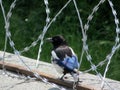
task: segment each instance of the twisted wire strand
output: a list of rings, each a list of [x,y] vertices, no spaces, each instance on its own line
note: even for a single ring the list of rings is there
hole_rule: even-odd
[[[115,44],[112,48],[111,52],[108,57],[108,62],[105,69],[103,76],[103,80],[101,84],[102,89],[104,86],[104,82],[108,69],[109,71],[109,66],[111,62],[112,57],[115,53],[117,49],[115,49],[119,43],[119,35],[120,31],[119,26],[119,18],[118,20],[116,11],[113,6],[114,6],[111,0],[108,0],[108,2],[112,10],[112,14],[113,14],[116,27],[116,33]]]
[[[74,5],[77,13],[79,22],[82,32],[83,38],[85,35],[84,28],[83,27],[83,23],[78,9],[77,5],[76,0],[73,0]],[[84,54],[84,50],[82,48],[82,51],[79,64],[80,64],[78,69],[80,69],[81,63],[82,63],[82,59]]]
[[[15,6],[16,0],[14,0],[10,7],[9,11],[8,12],[7,17],[6,17],[4,8],[2,4],[2,0],[0,0],[0,4],[1,6],[2,12],[4,19],[5,23],[5,27],[4,27],[6,31],[5,36],[5,43],[4,47],[3,60],[3,66],[2,66],[4,73],[6,73],[5,68],[4,62],[5,60],[5,54],[7,47],[7,42],[8,40],[7,35],[7,31],[8,31],[6,26],[7,22],[8,21],[9,21],[11,11]]]
[[[27,70],[32,72],[31,68],[28,66],[27,65],[24,61],[20,56],[20,52],[15,48],[15,45],[11,38],[11,34],[9,30],[10,24],[9,20],[12,14],[12,9],[14,8],[16,1],[16,0],[15,1],[15,2],[11,4],[11,5],[10,9],[7,15],[7,19],[5,23],[5,27],[7,35],[7,36],[9,39],[10,45],[13,50],[14,50],[14,53],[17,57],[18,55],[19,60],[24,64],[27,69]],[[42,78],[37,72],[33,72],[34,76],[37,78],[41,79],[44,83],[51,84],[52,84],[53,87],[56,87],[62,90],[66,90],[66,89],[55,84],[48,82],[49,81],[45,78]],[[34,44],[33,42],[32,44]],[[4,10],[3,9],[3,11],[4,11]],[[4,13],[4,15],[5,15],[5,14]]]
[[[2,62],[3,62],[2,68],[5,73],[5,67],[4,63],[5,59],[5,52],[7,48],[7,35],[5,33],[5,41],[4,50]],[[4,19],[5,23],[6,22],[6,18],[5,13],[2,2],[2,0],[0,0],[0,3],[3,15]]]
[[[46,15],[47,13],[46,19],[46,23],[44,27],[48,27],[46,26],[49,24],[50,20],[49,13],[50,15],[50,10],[48,6],[49,2],[48,4],[48,0],[44,0],[44,3],[46,7]],[[41,42],[40,42],[38,54],[36,64],[36,69],[38,67],[41,53],[42,49],[42,46],[44,42],[43,39],[44,39],[44,35],[41,35]],[[45,28],[42,30],[45,31],[43,30],[47,28]]]
[[[100,0],[98,4],[94,7],[92,12],[88,17],[87,25],[86,23],[84,28],[85,32],[85,36],[83,38],[83,48],[85,51],[87,59],[90,63],[91,65],[91,69],[96,72],[96,73],[102,81],[106,82],[107,85],[112,89],[114,89],[108,84],[110,83],[108,83],[102,79],[102,75],[97,71],[96,65],[92,62],[92,58],[88,51],[89,51],[87,43],[86,44],[87,38],[87,34],[86,33],[89,28],[89,23],[92,19],[93,18],[93,14],[98,10],[100,5],[106,1],[104,0]]]
[[[71,1],[72,0],[68,0],[66,3],[59,11],[49,23],[46,28],[45,26],[42,33],[42,34],[39,35],[36,41],[34,41],[31,45],[26,47],[22,50],[19,52],[21,53],[25,52],[29,50],[31,50],[29,49],[35,46],[36,46],[37,42],[43,37],[44,39],[44,36],[51,25],[61,13],[68,5]]]

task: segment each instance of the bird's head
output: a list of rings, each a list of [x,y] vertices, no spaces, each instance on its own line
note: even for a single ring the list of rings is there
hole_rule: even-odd
[[[47,38],[47,42],[48,41],[52,43],[54,48],[56,48],[62,45],[67,45],[66,41],[63,36],[59,35],[57,35],[50,38]]]

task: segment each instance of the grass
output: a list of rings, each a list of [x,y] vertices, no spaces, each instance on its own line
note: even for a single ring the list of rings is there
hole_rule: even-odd
[[[114,42],[101,40],[88,40],[89,50],[89,52],[92,57],[92,62],[96,65],[101,61],[105,59],[107,55],[111,52],[111,49],[114,44]],[[120,60],[119,60],[120,58],[119,53],[120,53],[117,49],[117,51],[113,57],[112,58],[111,63],[109,67],[108,74],[107,72],[107,77],[112,79],[119,80],[120,82],[120,76],[119,78],[120,70]],[[74,50],[80,60],[80,58],[82,48],[82,44],[81,37],[78,33],[77,35],[73,33],[71,34],[66,34],[65,37],[67,40],[69,44]],[[41,58],[40,56],[41,61],[49,62],[50,64],[51,53],[52,45],[44,40],[44,45],[42,47]],[[27,52],[25,52],[21,55],[26,56],[32,58],[37,59],[37,56],[39,47],[39,43],[35,46],[37,47],[33,47]],[[16,45],[14,46],[20,45],[17,48],[18,50],[22,50],[24,46],[29,46],[31,41],[30,42],[23,39],[19,39],[19,42],[16,41],[16,40],[15,38],[15,43]],[[90,68],[90,63],[87,61],[85,53],[83,57],[83,62],[82,62],[80,70],[82,71],[86,70]],[[102,75],[105,69],[106,64],[106,62],[105,65],[102,66],[97,69]],[[1,38],[3,39],[0,39],[2,43],[0,43],[1,44],[0,46],[0,50],[3,50],[4,44],[4,37]],[[10,47],[8,43],[7,50],[9,52],[13,52],[13,51]],[[52,33],[51,35],[47,34],[44,38],[52,36]],[[53,36],[54,35],[59,32],[58,31],[54,32],[54,33]],[[94,73],[95,75],[95,72],[91,72],[89,73]],[[23,42],[25,43],[22,43]],[[28,42],[30,43],[27,43]],[[19,44],[20,43],[22,44]]]
[[[23,48],[27,46],[28,46],[35,40],[36,40],[39,35],[40,34],[45,23],[45,15],[46,15],[44,11],[46,10],[37,9],[33,10],[25,17],[20,16],[17,12],[14,13],[11,18],[11,24],[10,30],[12,35],[12,39],[15,43],[15,45],[16,49],[21,50],[25,49]],[[92,21],[90,29],[88,32],[89,36],[88,38],[89,52],[92,57],[92,62],[96,65],[101,61],[105,59],[107,55],[111,52],[112,47],[114,44],[114,43],[111,38],[111,37],[115,37],[115,33],[113,31],[113,26],[108,24],[108,26],[105,25],[105,23],[103,24],[99,21],[95,21],[96,19],[93,21]],[[53,23],[48,30],[48,31],[45,36],[45,38],[53,36],[59,34],[63,35],[66,39],[71,47],[73,48],[79,59],[80,59],[82,48],[82,40],[81,28],[80,30],[78,19],[75,13],[77,12],[74,12],[71,17],[71,11],[69,14],[69,10],[65,10],[68,12],[63,12],[60,17],[58,17],[54,24],[54,21]],[[115,54],[112,58],[107,75],[107,77],[112,79],[119,80],[120,82],[120,76],[119,78],[120,72],[120,54],[119,56],[120,51],[118,49]],[[41,61],[49,62],[50,64],[51,53],[52,45],[44,40],[44,44],[42,47],[42,51],[40,57]],[[0,39],[0,50],[4,51],[3,50],[4,48],[4,44],[5,38],[4,40],[5,35],[4,26],[4,21],[2,15],[0,15]],[[37,56],[40,42],[38,42],[38,44],[34,47],[33,47],[27,52],[22,53],[22,55],[28,57],[32,58],[37,59]],[[90,68],[90,63],[87,61],[86,56],[84,53],[83,60],[80,70],[82,71],[86,70]],[[100,71],[99,72],[103,74],[106,64],[96,70]],[[13,53],[13,51],[9,45],[9,43],[8,41],[7,47],[7,51]],[[27,22],[24,20],[27,16],[28,21]],[[21,10],[19,6],[18,8],[19,10],[17,11]],[[41,10],[41,12],[40,12],[37,10]],[[99,24],[97,26],[96,22]],[[43,17],[44,18],[39,18],[39,17]],[[90,73],[94,73],[95,74],[94,72],[90,72]],[[24,14],[25,13],[21,14],[24,15]],[[97,29],[96,31],[94,30]],[[103,27],[104,25],[104,29]]]

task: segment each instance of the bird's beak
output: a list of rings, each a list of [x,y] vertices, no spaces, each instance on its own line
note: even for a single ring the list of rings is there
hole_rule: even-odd
[[[52,38],[46,38],[46,41],[51,42],[53,41]]]

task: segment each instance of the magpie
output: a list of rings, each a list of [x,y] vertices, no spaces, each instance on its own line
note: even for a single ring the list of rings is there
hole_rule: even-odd
[[[48,41],[52,43],[53,47],[52,51],[51,52],[52,58],[51,56],[52,65],[53,63],[56,69],[59,73],[63,74],[61,78],[63,81],[64,76],[68,73],[72,75],[72,76],[76,82],[79,80],[79,72],[78,70],[79,66],[78,59],[72,48],[69,46],[68,45],[65,39],[62,35],[57,35],[50,38],[47,38]]]

